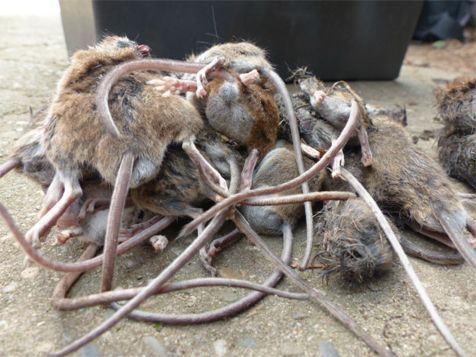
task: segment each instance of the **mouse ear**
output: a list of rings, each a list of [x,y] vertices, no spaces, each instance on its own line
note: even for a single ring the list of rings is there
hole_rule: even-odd
[[[256,83],[260,78],[260,76],[259,72],[255,69],[249,72],[240,74],[239,75],[240,81],[246,86]]]

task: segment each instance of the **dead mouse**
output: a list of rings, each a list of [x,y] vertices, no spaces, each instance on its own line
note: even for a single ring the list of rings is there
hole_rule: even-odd
[[[257,188],[267,186],[273,186],[290,180],[298,175],[294,153],[291,146],[283,141],[279,141],[266,155],[259,163],[254,172],[252,188]],[[302,204],[294,204],[292,205],[262,206],[249,206],[245,205],[241,206],[240,210],[243,214],[254,230],[261,234],[274,235],[281,235],[283,232],[283,226],[286,225],[293,228],[300,218],[302,218],[304,211]],[[325,178],[325,172],[323,171],[309,182],[312,191],[318,191],[321,187]],[[281,196],[291,194],[299,193],[299,188],[291,191],[285,191],[279,194]],[[307,169],[314,163],[305,157],[305,163]]]
[[[141,58],[148,53],[148,48],[123,37],[109,36],[94,47],[76,52],[58,85],[57,92],[49,111],[42,142],[47,158],[55,167],[56,175],[47,192],[42,219],[26,234],[30,241],[35,241],[44,236],[69,205],[81,195],[79,180],[85,172],[98,172],[102,179],[111,184],[128,185],[121,176],[116,182],[117,175],[122,161],[124,172],[131,171],[130,186],[135,187],[155,177],[160,167],[167,145],[172,142],[180,142],[191,137],[202,128],[203,122],[198,112],[189,102],[178,96],[162,97],[146,82],[155,75],[148,73],[139,73],[126,76],[113,87],[109,101],[116,124],[122,134],[119,138],[105,130],[101,116],[96,107],[96,91],[98,87],[98,79],[117,64]]]
[[[459,134],[449,135],[445,135],[445,130],[444,128],[438,140],[438,153],[440,162],[443,167],[449,176],[453,177],[467,183],[474,189],[476,189],[476,134],[468,135],[457,135]]]
[[[446,171],[450,176],[463,181],[467,183],[476,189],[476,80],[456,80],[448,84],[446,88],[438,90],[436,94],[439,115],[443,120],[445,126],[441,131],[438,141],[438,151],[440,162]]]
[[[356,100],[360,107],[362,113],[360,127],[357,132],[357,136],[361,147],[362,157],[361,161],[364,166],[371,166],[373,161],[371,149],[368,143],[367,130],[372,124],[366,105],[360,96],[358,96],[346,82],[341,81],[335,83],[332,87],[328,88],[320,81],[316,77],[310,76],[306,76],[298,80],[301,91],[307,95],[310,104],[322,118],[330,123],[336,128],[342,130],[349,116],[352,99]]]
[[[138,207],[163,216],[186,216],[194,218],[202,212],[201,208],[204,202],[217,195],[201,178],[198,168],[184,151],[182,147],[171,144],[168,148],[162,165],[156,177],[151,181],[131,190],[131,198],[134,204]],[[197,134],[195,142],[199,151],[204,157],[218,172],[224,179],[229,180],[231,176],[230,165],[232,160],[237,164],[242,161],[241,154],[229,144],[223,141],[222,137],[207,126]]]
[[[452,247],[456,246],[461,255],[472,265],[476,266],[476,255],[472,247],[476,236],[476,227],[474,221],[464,208],[447,177],[439,165],[419,149],[413,145],[403,127],[397,122],[385,114],[372,115],[368,133],[369,143],[375,159],[373,166],[366,168],[359,167],[357,163],[349,161],[347,152],[346,167],[350,165],[349,169],[361,182],[378,203],[391,215],[397,215],[399,221],[403,221],[413,229]],[[338,107],[345,108],[345,104],[338,104],[339,101],[349,101],[344,96],[331,93],[325,96],[331,97]]]
[[[323,209],[316,217],[316,239],[319,243],[319,250],[316,256],[318,267],[323,269],[325,275],[338,273],[346,280],[352,283],[363,283],[390,270],[393,264],[394,252],[370,208],[361,198],[351,200],[328,202]],[[405,252],[410,255],[435,264],[446,265],[457,265],[465,261],[457,251],[449,251],[445,252],[422,247],[400,234],[399,240]],[[350,159],[354,165],[358,165],[358,155],[353,155]],[[394,232],[398,232],[397,227],[388,219]]]
[[[278,107],[273,97],[280,89],[275,86],[266,75],[273,68],[266,58],[264,50],[249,42],[218,44],[198,55],[191,55],[186,61],[205,64],[206,66],[196,74],[185,74],[181,80],[172,81],[168,83],[159,82],[159,86],[164,91],[179,89],[181,81],[192,81],[188,85],[184,85],[180,88],[188,90],[187,97],[204,113],[208,122],[213,129],[251,150],[255,148],[259,150],[262,157],[273,147],[277,139],[277,131],[279,119]]]
[[[436,239],[452,247],[456,247],[460,253],[471,265],[476,266],[476,255],[474,251],[476,232],[474,221],[464,208],[446,175],[440,166],[412,143],[404,129],[397,123],[382,116],[373,119],[373,128],[369,133],[369,141],[376,160],[371,168],[358,169],[355,163],[348,168],[355,176],[359,178],[365,187],[386,212],[404,222],[413,229],[431,238]],[[350,163],[348,155],[346,166]]]
[[[476,79],[456,79],[448,84],[445,88],[441,88],[436,91],[437,108],[440,116],[444,122],[447,135],[457,134],[464,135],[468,135],[476,133]]]
[[[276,144],[279,119],[278,108],[274,100],[274,90],[267,81],[262,80],[258,83],[242,80],[236,72],[223,70],[211,74],[211,79],[205,87],[208,95],[202,100],[206,119],[212,128],[240,144],[245,146],[248,150],[257,149],[262,157]]]

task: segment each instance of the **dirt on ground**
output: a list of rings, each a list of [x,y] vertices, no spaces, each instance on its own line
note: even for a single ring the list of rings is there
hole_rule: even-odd
[[[460,73],[463,76],[474,76],[476,73],[476,28],[468,28],[465,32],[465,41],[452,40],[438,41],[431,43],[413,43],[408,49],[404,63],[406,65],[421,67],[434,68]]]
[[[333,356],[330,346],[334,346],[340,356],[369,356],[374,354],[318,305],[305,301],[293,301],[269,297],[243,314],[229,320],[197,326],[170,326],[124,321],[75,355],[80,356],[162,356],[170,355],[219,356],[261,356],[266,355]],[[81,336],[111,315],[111,310],[103,307],[87,308],[72,312],[57,311],[51,305],[50,297],[61,275],[24,262],[24,254],[2,222],[0,228],[0,356],[40,356],[62,347]],[[59,18],[0,18],[2,29],[0,36],[0,162],[5,161],[15,141],[28,121],[30,107],[36,110],[47,104],[51,97],[57,81],[67,64],[67,57]],[[336,302],[374,337],[400,356],[449,356],[453,354],[435,329],[398,261],[390,273],[363,286],[350,286],[333,277],[326,283],[318,271],[306,271],[302,276]],[[399,79],[389,82],[356,82],[351,85],[369,102],[379,104],[398,104],[406,107],[408,114],[408,130],[418,144],[434,157],[436,149],[432,133],[441,127],[434,106],[433,89],[440,83],[462,75],[457,67],[447,68],[432,64],[434,56],[418,55],[421,48],[411,45]],[[435,266],[416,259],[410,260],[448,326],[469,355],[476,355],[476,275],[466,264],[454,267]],[[119,258],[114,286],[124,288],[142,286],[156,275],[189,244],[191,237],[170,244],[164,253],[157,255],[147,246],[140,247]],[[151,299],[141,308],[161,312],[199,312],[229,304],[247,293],[237,289],[216,288],[192,290]],[[43,195],[40,189],[18,174],[11,173],[0,180],[0,201],[8,207],[24,233],[36,221]],[[220,275],[262,282],[271,271],[271,266],[252,245],[243,240],[227,250],[216,259]],[[63,246],[55,246],[51,236],[44,248],[44,254],[56,260],[71,261],[79,256],[82,246],[75,240]],[[71,292],[71,296],[81,296],[99,291],[99,271],[95,270],[84,275]],[[177,274],[176,279],[186,279],[206,275],[196,259]],[[300,260],[304,250],[304,228],[302,223],[295,232],[294,261]],[[278,253],[282,244],[280,237],[270,237],[265,241]],[[283,289],[295,290],[291,283],[286,280],[278,286]],[[423,239],[409,232],[400,232],[416,240]],[[467,190],[466,186],[455,182],[458,190]],[[429,63],[425,66],[415,65],[417,61]]]

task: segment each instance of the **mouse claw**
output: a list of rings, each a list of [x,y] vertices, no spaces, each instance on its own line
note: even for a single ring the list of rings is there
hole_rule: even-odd
[[[172,94],[179,95],[186,92],[192,92],[197,90],[197,84],[193,81],[175,78],[175,77],[166,76],[159,79],[154,79],[147,82],[147,84],[154,86],[154,88],[165,96],[169,96]]]
[[[41,248],[41,243],[40,238],[39,231],[33,227],[33,228],[28,231],[25,236],[25,237],[27,241],[33,248],[38,250],[39,249]]]
[[[75,227],[71,228],[65,229],[57,233],[56,238],[56,240],[57,244],[62,245],[66,243],[70,238],[76,237],[82,234],[83,234],[83,229],[79,226]]]
[[[204,87],[208,84],[207,76],[212,73],[219,70],[219,69],[223,68],[225,62],[224,58],[217,57],[212,60],[213,61],[206,65],[196,73],[196,96],[199,98],[203,98],[208,94]]]

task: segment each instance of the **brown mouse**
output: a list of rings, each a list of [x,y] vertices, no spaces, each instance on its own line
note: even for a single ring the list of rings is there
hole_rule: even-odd
[[[372,116],[368,132],[368,139],[375,159],[372,167],[363,168],[348,158],[350,154],[346,154],[346,166],[361,182],[378,203],[391,215],[396,215],[399,221],[403,221],[413,229],[430,237],[441,241],[451,247],[455,246],[463,257],[472,265],[476,266],[476,254],[471,246],[475,242],[476,232],[476,227],[474,222],[462,205],[441,167],[412,143],[401,124],[382,113]],[[344,96],[330,94],[334,102],[347,101]],[[345,104],[338,104],[340,108],[345,108]]]
[[[450,176],[463,181],[470,185],[476,190],[476,80],[456,80],[448,84],[449,85],[444,89],[437,90],[437,105],[440,117],[442,118],[445,126],[441,131],[438,140],[438,152],[440,162],[448,174]]]
[[[444,122],[447,135],[457,134],[462,135],[470,135],[476,133],[476,79],[457,79],[447,84],[446,88],[441,88],[436,91],[437,108],[440,116]]]
[[[216,45],[197,56],[195,60],[211,64],[197,73],[198,85],[197,96],[203,97],[206,115],[212,126],[216,125],[216,131],[224,130],[234,140],[239,140],[250,149],[255,148],[259,150],[262,158],[272,148],[277,139],[280,114],[289,123],[290,133],[290,140],[293,144],[299,175],[306,171],[301,151],[301,144],[297,122],[289,94],[283,81],[273,70],[272,66],[266,57],[266,52],[250,42],[240,42]],[[309,264],[312,247],[312,207],[310,202],[304,202],[307,234],[306,252],[300,267],[304,268]],[[215,64],[217,57],[221,59],[224,67],[229,73],[219,69]],[[309,185],[306,181],[302,186],[302,193],[309,193]],[[210,69],[210,88],[206,88],[208,67]],[[232,106],[233,111],[228,111],[228,117],[224,116],[228,106]],[[233,71],[238,74],[233,82]],[[283,104],[279,108],[277,101]],[[227,119],[224,125],[223,118]],[[200,84],[205,84],[203,89]],[[242,95],[240,96],[240,86]],[[208,92],[207,96],[203,95]]]
[[[370,168],[360,168],[355,164],[350,164],[349,169],[355,176],[359,178],[365,187],[386,212],[408,225],[413,229],[431,238],[437,239],[451,247],[456,247],[460,253],[471,265],[476,266],[476,255],[473,247],[475,243],[476,233],[474,222],[464,208],[446,175],[440,166],[412,143],[404,129],[398,124],[383,116],[373,119],[374,123],[373,127],[369,134],[369,141],[373,151],[375,159],[374,165]],[[346,160],[349,165],[349,155]]]
[[[198,55],[190,55],[186,61],[205,64],[207,65],[196,74],[184,74],[183,79],[187,81],[196,81],[196,86],[183,87],[189,90],[188,98],[197,105],[200,111],[204,113],[208,122],[213,129],[244,146],[250,151],[255,148],[259,150],[262,157],[273,147],[277,139],[277,131],[279,119],[278,107],[274,98],[277,89],[262,72],[272,71],[272,67],[267,58],[264,50],[249,42],[235,42],[215,45]],[[196,95],[190,95],[190,91],[194,91]],[[168,90],[166,85],[163,90]]]
[[[211,79],[205,87],[208,94],[202,101],[204,111],[208,122],[213,129],[244,146],[250,151],[257,148],[262,158],[276,144],[279,119],[278,108],[273,98],[274,90],[267,81],[262,80],[258,83],[243,81],[236,72],[222,70],[211,75]]]
[[[147,85],[147,81],[154,78],[154,74],[146,73],[131,74],[123,78],[113,87],[109,101],[116,124],[122,134],[119,138],[105,130],[101,116],[96,107],[96,92],[98,85],[98,79],[117,64],[141,58],[148,53],[148,48],[122,37],[110,36],[94,47],[76,52],[58,85],[57,92],[49,111],[43,138],[43,144],[47,158],[55,166],[56,174],[46,196],[42,219],[27,233],[27,237],[34,241],[46,234],[51,227],[71,203],[82,194],[79,180],[82,176],[97,172],[103,180],[111,184],[115,183],[120,164],[124,162],[124,171],[131,170],[130,186],[135,187],[155,177],[160,167],[167,145],[172,142],[180,142],[191,137],[200,130],[203,124],[201,117],[193,106],[180,96],[161,97],[152,86]],[[125,185],[124,180],[120,179],[117,183]]]
[[[449,135],[445,135],[445,130],[444,128],[438,139],[438,155],[441,164],[449,176],[456,178],[470,185],[474,189],[476,190],[476,134],[468,135],[457,135],[459,134]]]
[[[323,209],[316,217],[316,239],[319,243],[319,250],[316,256],[318,267],[323,269],[326,275],[337,273],[341,275],[344,279],[352,283],[362,283],[389,271],[393,264],[394,252],[382,230],[375,216],[365,202],[361,198],[351,200],[328,202]],[[464,259],[457,251],[449,250],[445,252],[421,246],[400,234],[399,240],[405,252],[410,255],[435,264],[446,265],[455,265],[463,263]],[[349,158],[353,165],[359,165],[359,158],[355,154]],[[398,233],[398,230],[389,217],[387,217],[393,231]]]

